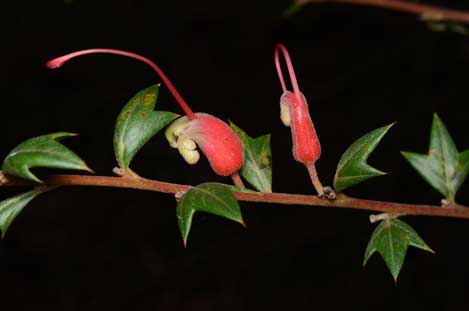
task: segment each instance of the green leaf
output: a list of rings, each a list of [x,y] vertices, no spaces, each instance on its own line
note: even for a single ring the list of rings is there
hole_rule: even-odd
[[[17,216],[30,201],[43,191],[40,190],[33,190],[10,198],[0,202],[0,222],[1,238],[3,238],[5,234],[7,229]]]
[[[259,194],[259,192],[251,189],[245,188],[240,188],[236,186],[232,185],[226,185],[229,186],[232,192],[236,192],[247,193],[255,194],[255,193]]]
[[[435,20],[435,21],[428,20],[430,21],[427,21],[427,25],[430,30],[438,32],[442,32],[447,31],[456,33],[462,35],[468,35],[469,33],[469,28],[462,24],[458,23],[451,23],[439,21]]]
[[[286,8],[282,14],[283,19],[284,18],[289,18],[297,14],[302,9],[304,5],[295,1],[295,2],[290,5],[287,9]]]
[[[204,183],[190,188],[179,201],[177,207],[177,215],[178,223],[183,239],[185,246],[190,231],[194,214],[198,211],[214,214],[234,221],[244,225],[240,208],[237,201],[234,197],[229,186],[216,183]]]
[[[446,127],[438,116],[434,114],[431,131],[429,150],[427,155],[410,152],[401,152],[402,154],[411,165],[430,185],[438,191],[446,198],[453,202],[455,198],[456,193],[466,178],[469,171],[469,150],[459,153]]]
[[[389,125],[379,128],[363,136],[357,140],[345,151],[340,160],[337,167],[334,179],[334,187],[337,192],[340,192],[349,187],[364,181],[370,178],[386,174],[370,166],[366,162],[371,153],[376,147],[386,133],[394,123]]]
[[[330,0],[293,0],[291,5],[286,9],[284,11],[282,15],[283,18],[289,18],[293,16],[303,9],[302,8],[308,4],[313,3],[321,3],[329,1]]]
[[[233,123],[229,122],[231,127],[239,137],[244,147],[244,162],[240,172],[242,177],[246,179],[256,190],[263,192],[272,192],[272,167],[270,141],[270,134],[261,136],[256,138],[252,138],[249,136],[242,130]]]
[[[369,241],[364,258],[364,266],[369,258],[377,251],[382,256],[394,279],[396,281],[403,264],[408,247],[410,245],[423,250],[434,253],[433,251],[414,230],[414,229],[404,222],[397,219],[389,218],[382,221],[375,229]]]
[[[159,89],[159,85],[154,85],[139,92],[127,103],[119,115],[116,122],[114,138],[114,150],[116,159],[120,168],[124,169],[124,171],[128,171],[130,163],[137,152],[157,133],[177,117],[175,113],[163,111],[154,111],[155,105],[157,100]]]
[[[39,167],[47,168],[70,169],[83,170],[93,172],[80,157],[73,152],[58,141],[65,137],[75,136],[78,134],[63,132],[51,133],[53,134],[44,135],[29,139],[25,141],[16,147],[8,154],[3,163],[2,170],[5,174],[39,182],[41,182],[29,169]]]

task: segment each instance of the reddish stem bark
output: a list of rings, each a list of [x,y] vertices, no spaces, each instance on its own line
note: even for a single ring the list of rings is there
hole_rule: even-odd
[[[469,219],[469,207],[454,204],[442,206],[432,205],[421,205],[369,200],[349,197],[343,194],[338,194],[337,199],[333,200],[325,199],[312,195],[307,195],[280,193],[254,193],[234,192],[234,195],[239,201],[273,203],[277,204],[294,205],[319,206],[334,208],[345,208],[396,214],[464,218]],[[173,194],[188,191],[191,186],[187,185],[164,182],[142,178],[99,176],[71,175],[52,175],[43,179],[45,185],[54,187],[61,186],[95,186],[138,189]],[[15,186],[32,184],[31,182],[13,179],[6,182],[3,186]]]
[[[439,21],[448,21],[469,24],[469,12],[462,11],[453,9],[449,9],[444,7],[428,5],[424,4],[398,0],[297,0],[296,3],[302,5],[309,3],[329,2],[355,4],[359,5],[376,7],[421,15],[424,14],[427,18]]]

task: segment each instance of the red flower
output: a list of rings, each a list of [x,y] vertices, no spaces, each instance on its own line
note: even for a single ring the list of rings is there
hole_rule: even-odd
[[[282,44],[278,44],[275,49],[275,62],[278,74],[283,91],[280,102],[281,110],[281,121],[287,126],[291,127],[292,140],[293,144],[293,153],[295,160],[305,165],[314,164],[319,158],[321,154],[321,146],[308,110],[308,105],[304,96],[299,89],[292,63],[287,50]],[[279,54],[280,50],[285,58],[293,89],[293,92],[287,90],[280,65]]]
[[[243,164],[243,147],[238,137],[225,122],[213,116],[203,113],[194,113],[162,70],[154,63],[150,60],[140,55],[133,53],[124,51],[109,49],[89,49],[68,54],[51,60],[46,64],[48,68],[55,68],[59,67],[71,59],[82,55],[98,53],[115,54],[137,59],[147,64],[159,75],[170,91],[186,115],[173,122],[166,131],[166,136],[172,147],[177,148],[188,164],[194,164],[199,161],[200,156],[196,148],[198,145],[205,155],[214,171],[219,175],[226,176],[234,174],[240,169]]]
[[[283,91],[280,101],[281,115],[282,122],[287,126],[291,127],[293,150],[293,155],[295,160],[305,165],[311,178],[312,183],[320,197],[331,199],[337,198],[334,192],[330,187],[323,187],[317,175],[315,163],[320,157],[321,153],[321,146],[309,113],[308,105],[304,96],[300,91],[292,63],[288,51],[282,44],[278,44],[275,49],[274,56],[277,71]],[[287,90],[280,63],[279,53],[281,51],[285,59],[293,90],[294,92]]]
[[[173,148],[178,148],[180,153],[189,164],[195,164],[199,159],[199,154],[196,149],[196,144],[207,157],[212,168],[218,175],[224,176],[228,176],[239,170],[243,163],[243,147],[238,138],[227,124],[219,119],[204,113],[196,113],[196,118],[190,122],[187,117],[183,117],[177,120],[170,126],[166,129],[166,137]]]

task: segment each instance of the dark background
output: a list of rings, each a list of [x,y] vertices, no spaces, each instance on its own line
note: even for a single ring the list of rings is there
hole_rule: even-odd
[[[53,72],[43,68],[46,60],[79,49],[104,47],[128,50],[148,56],[162,67],[195,111],[209,112],[225,120],[231,119],[253,137],[272,132],[274,191],[314,194],[305,169],[292,159],[290,131],[279,120],[279,98],[281,91],[274,67],[273,52],[276,42],[283,42],[289,48],[303,92],[309,100],[311,113],[324,150],[317,167],[323,182],[330,185],[339,157],[351,142],[372,129],[398,121],[370,158],[371,165],[390,173],[348,190],[349,195],[393,201],[438,204],[441,197],[418,176],[399,154],[400,149],[426,153],[433,111],[438,113],[449,129],[461,151],[469,147],[467,132],[469,37],[449,32],[433,32],[411,15],[363,7],[325,4],[308,6],[289,20],[280,17],[291,1],[208,1],[51,0],[10,2],[2,8],[2,41],[0,154],[3,158],[20,141],[42,134],[64,130],[82,134],[65,142],[99,174],[110,175],[115,164],[112,147],[113,126],[120,109],[135,92],[160,81],[146,65],[117,56],[97,55],[80,58]],[[394,283],[382,260],[376,254],[363,269],[362,257],[373,227],[366,212],[321,208],[242,203],[247,228],[214,216],[197,213],[187,249],[183,248],[176,222],[174,197],[164,194],[105,188],[63,188],[35,199],[14,222],[0,246],[0,308],[13,310],[259,310],[263,308],[298,310],[343,310],[355,307],[380,310],[462,310],[466,308],[469,270],[469,221],[426,217],[405,217],[438,254],[410,249],[398,283]],[[205,159],[190,168],[160,135],[144,147],[133,162],[133,169],[145,177],[167,181],[195,184],[205,181],[231,182],[213,175]],[[157,108],[181,112],[172,97],[163,87]],[[464,185],[456,199],[469,205],[469,189]],[[13,192],[9,189],[1,189],[2,198]],[[432,1],[444,5],[450,1]]]

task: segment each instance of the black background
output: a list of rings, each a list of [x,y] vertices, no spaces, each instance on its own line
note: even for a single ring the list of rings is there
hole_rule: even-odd
[[[273,62],[273,48],[278,41],[287,45],[295,65],[301,89],[309,100],[310,110],[324,150],[317,167],[323,183],[330,184],[340,155],[351,142],[372,129],[398,121],[370,158],[371,165],[390,173],[348,190],[349,195],[384,200],[438,204],[441,197],[418,176],[399,154],[400,149],[426,153],[433,111],[438,113],[449,129],[461,151],[469,147],[467,116],[469,53],[469,38],[458,34],[433,32],[411,15],[363,7],[331,4],[310,5],[289,20],[280,18],[290,1],[201,1],[52,0],[11,2],[2,9],[2,41],[0,155],[5,156],[18,142],[37,135],[64,130],[82,134],[65,142],[99,174],[110,175],[115,164],[112,147],[113,126],[120,109],[135,92],[160,81],[146,65],[117,56],[97,55],[80,58],[53,72],[43,68],[46,60],[79,49],[104,47],[128,50],[148,56],[161,66],[195,111],[209,112],[225,120],[232,120],[252,136],[272,133],[274,191],[314,194],[305,169],[292,158],[290,131],[280,123],[278,102],[281,92]],[[164,194],[105,188],[63,188],[35,199],[14,222],[0,246],[0,308],[13,310],[258,310],[262,308],[300,310],[343,310],[352,308],[388,310],[463,310],[467,305],[468,247],[469,225],[467,220],[405,217],[438,254],[434,255],[410,249],[397,286],[377,255],[362,269],[363,252],[374,226],[368,222],[368,212],[308,207],[242,203],[247,229],[213,215],[197,214],[187,248],[183,248],[176,223],[174,198]],[[144,147],[133,162],[133,169],[145,177],[173,182],[195,184],[205,181],[231,182],[214,174],[205,159],[190,168],[160,135]],[[164,110],[181,111],[164,87],[157,107]],[[457,200],[469,204],[469,189],[463,185]],[[1,189],[2,198],[13,190]]]

